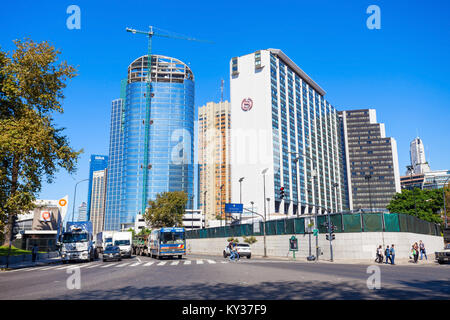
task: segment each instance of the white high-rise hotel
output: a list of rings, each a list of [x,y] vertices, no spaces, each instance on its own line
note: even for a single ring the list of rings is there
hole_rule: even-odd
[[[421,139],[417,136],[410,144],[410,151],[411,163],[414,175],[415,174],[420,174],[427,173],[431,171],[428,162],[426,162],[424,146]]]
[[[292,215],[316,212],[322,213],[326,210],[337,212],[349,207],[341,156],[341,134],[337,110],[324,99],[325,91],[318,85],[279,49],[267,49],[231,59],[230,66],[231,130],[230,151],[232,202],[239,203],[241,193],[244,207],[254,207],[254,211],[263,214],[265,206],[268,214],[276,212]],[[285,198],[280,200],[280,187],[285,189]]]

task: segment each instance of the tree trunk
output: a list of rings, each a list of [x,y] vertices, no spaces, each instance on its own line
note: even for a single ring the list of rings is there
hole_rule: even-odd
[[[10,195],[13,196],[17,190],[18,175],[19,169],[19,157],[15,154],[13,161],[12,175],[11,184]],[[8,212],[7,219],[8,217],[8,223],[6,224],[5,231],[4,243],[2,244],[5,246],[9,246],[11,242],[11,237],[13,230],[13,217],[18,213]]]

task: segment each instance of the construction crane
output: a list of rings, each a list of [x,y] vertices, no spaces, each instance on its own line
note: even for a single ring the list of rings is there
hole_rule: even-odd
[[[144,124],[145,126],[144,158],[143,171],[143,192],[142,196],[141,213],[144,215],[147,204],[147,196],[148,174],[148,170],[151,169],[151,165],[148,162],[149,140],[150,123],[151,95],[151,67],[152,61],[151,57],[152,53],[152,40],[153,36],[182,40],[202,42],[209,43],[213,42],[188,37],[170,34],[170,32],[166,31],[169,34],[165,34],[160,31],[165,31],[149,25],[149,31],[141,31],[127,27],[125,31],[135,34],[142,34],[148,36],[147,71],[147,79],[146,102],[146,108]],[[154,29],[161,30],[155,33]]]

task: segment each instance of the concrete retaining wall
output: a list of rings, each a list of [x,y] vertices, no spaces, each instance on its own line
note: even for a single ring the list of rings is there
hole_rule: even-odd
[[[434,252],[443,249],[444,245],[443,237],[412,233],[392,232],[365,232],[361,233],[339,233],[335,234],[335,240],[332,242],[334,259],[349,259],[374,260],[376,256],[376,248],[380,245],[384,246],[393,244],[396,252],[396,258],[407,258],[409,257],[412,244],[421,240],[424,242],[428,257],[434,259]],[[208,238],[206,239],[187,239],[187,246],[188,253],[207,254],[217,255],[222,253],[227,244],[227,238]],[[267,255],[275,257],[292,257],[292,252],[289,251],[289,240],[292,235],[274,235],[270,236],[266,236],[266,241]],[[298,243],[299,249],[296,253],[296,257],[305,257],[309,256],[309,234],[297,234]],[[330,244],[325,234],[319,234],[318,239],[318,245],[323,253],[321,259],[330,259]],[[257,242],[251,245],[253,255],[263,256],[264,248],[263,236],[255,236]],[[311,252],[315,256],[316,238],[311,234]],[[240,242],[243,242],[243,237],[238,237]]]
[[[24,262],[31,262],[32,260],[32,255],[30,254],[23,254],[25,255],[21,255],[11,256],[9,258],[9,264],[12,265]],[[60,254],[57,252],[50,252],[48,253],[39,253],[37,259],[37,261],[56,257]],[[6,265],[7,261],[7,256],[0,256],[0,265]]]

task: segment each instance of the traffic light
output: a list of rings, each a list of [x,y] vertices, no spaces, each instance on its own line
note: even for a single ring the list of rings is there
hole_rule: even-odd
[[[331,240],[335,240],[335,234],[331,234]],[[326,240],[330,240],[329,235],[330,234],[326,234]]]
[[[280,187],[280,199],[283,199],[285,195],[284,188],[285,187]]]
[[[12,220],[12,227],[11,240],[14,240],[15,236],[19,233],[19,229],[17,223],[18,218],[17,215],[13,215]]]

